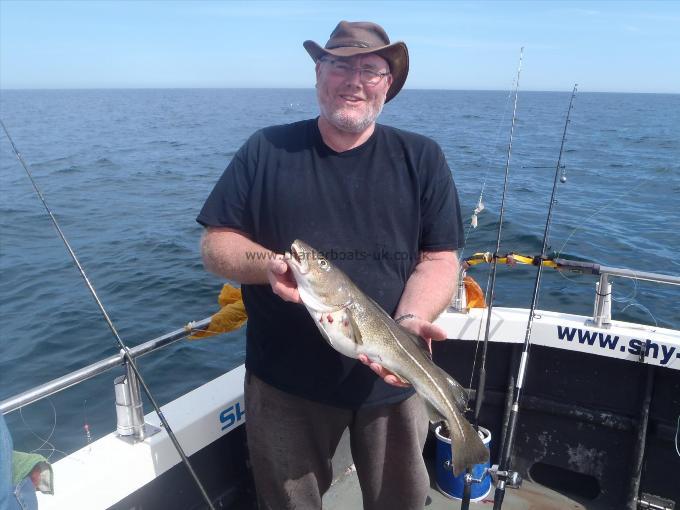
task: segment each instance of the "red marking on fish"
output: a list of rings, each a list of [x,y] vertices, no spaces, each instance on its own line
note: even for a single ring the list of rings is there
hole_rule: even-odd
[[[323,315],[320,315],[319,322],[322,323],[323,323]]]
[[[332,316],[333,315],[328,314],[326,318],[327,318],[328,322],[332,324],[334,321],[334,320]]]

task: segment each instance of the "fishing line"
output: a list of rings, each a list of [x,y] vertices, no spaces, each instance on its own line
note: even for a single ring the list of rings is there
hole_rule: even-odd
[[[523,352],[520,361],[514,392],[514,398],[506,431],[498,469],[499,473],[497,486],[494,497],[494,510],[501,510],[505,493],[506,477],[499,474],[508,472],[513,444],[515,437],[521,394],[528,365],[532,328],[538,300],[543,264],[538,262],[531,304],[525,335]],[[565,141],[574,99],[577,91],[577,85],[574,85],[567,112],[559,153],[545,226],[540,257],[541,261],[545,258],[552,216],[558,184]]]
[[[631,307],[637,307],[644,311],[652,320],[657,328],[658,326],[658,322],[655,316],[648,307],[639,302],[636,298],[638,291],[638,279],[634,278],[630,278],[633,287],[629,295],[616,298],[612,292],[611,300],[616,303],[625,304],[619,311],[622,313]],[[563,272],[558,270],[558,274],[563,278],[573,284],[590,287],[591,283],[588,281],[581,281],[578,276],[570,277]],[[624,279],[619,282],[623,285]]]
[[[489,171],[492,165],[487,165],[484,172],[480,191],[476,206],[471,217],[471,220],[467,227],[464,237],[464,245],[460,252],[459,259],[463,261],[465,248],[467,247],[468,238],[471,231],[477,227],[477,217],[485,208],[483,203],[483,199]],[[497,128],[495,138],[492,147],[496,146],[500,137],[500,133],[504,123],[512,94],[517,82],[519,76],[519,72],[517,77],[513,79],[512,83],[505,101],[502,116]],[[481,334],[482,324],[484,320],[484,310],[480,319],[477,335],[475,342],[475,348],[473,358],[473,363],[468,388],[472,388],[472,384],[475,372]],[[488,295],[491,271],[487,271],[487,282],[485,288],[485,302],[489,302]],[[471,392],[467,393],[466,410],[469,410],[469,402],[471,398]]]
[[[633,290],[631,295],[619,298],[615,298],[612,293],[611,298],[614,302],[621,303],[628,303],[621,309],[621,313],[625,312],[628,308],[633,307],[637,307],[641,309],[647,313],[651,317],[654,322],[655,326],[658,327],[658,323],[655,317],[651,311],[645,306],[638,302],[635,298],[637,294],[638,284],[638,279],[632,279],[633,283]]]
[[[3,121],[0,118],[0,123],[11,145],[14,152],[28,176],[38,196],[72,259],[110,329],[123,356],[126,364],[130,367],[148,398],[179,455],[194,481],[209,509],[214,510],[214,506],[192,467],[185,453],[160,408],[143,378],[129,350],[119,335],[103,304],[86,274],[70,244],[65,236],[32,175],[27,164],[16,147]]]
[[[463,260],[463,254],[467,245],[467,242],[470,232],[477,227],[477,216],[485,207],[483,203],[483,199],[488,176],[490,169],[493,165],[487,164],[483,175],[482,182],[478,199],[470,221],[465,232],[464,239],[464,245],[460,253],[460,259]],[[513,81],[506,97],[503,109],[502,116],[497,128],[493,143],[491,147],[495,148],[500,138],[500,135],[506,116],[510,99],[515,88],[516,78],[513,78]]]
[[[514,131],[516,123],[516,118],[519,86],[523,57],[523,47],[521,47],[515,83],[513,109],[504,174],[503,187],[497,231],[496,247],[494,252],[492,264],[485,294],[487,304],[485,334],[481,357],[476,390],[473,424],[475,430],[479,432],[479,417],[485,392],[486,368],[486,361],[490,331],[490,324],[493,307],[497,262],[497,257],[500,250],[501,239],[510,164]],[[461,510],[468,510],[471,500],[472,466],[467,466],[466,471]],[[481,212],[482,205],[481,197],[477,208]],[[478,339],[475,351],[475,359],[477,355],[479,341]],[[476,224],[476,216],[473,215],[473,220]],[[480,325],[484,316],[482,313]]]
[[[482,325],[484,324],[485,314],[487,310],[486,308],[483,308],[478,327],[475,343],[475,348],[472,367],[469,384],[468,388],[472,388],[472,382],[474,377],[480,342],[482,329]],[[485,288],[485,302],[488,303],[489,299],[488,291],[489,292],[491,276],[491,273],[490,269],[487,273],[487,282]],[[469,409],[469,402],[471,398],[471,394],[472,393],[468,392],[468,399],[466,403],[466,410]],[[478,390],[479,393],[479,387]]]
[[[87,400],[84,400],[83,404],[83,408],[84,422],[83,428],[86,438],[86,442],[88,446],[92,443],[92,437],[88,420],[87,416],[87,412],[86,408]]]
[[[651,318],[654,322],[654,326],[658,327],[658,323],[655,317],[649,309],[645,306],[640,303],[636,302],[632,302],[634,303],[630,303],[621,309],[621,313],[625,312],[628,308],[633,307],[637,307],[641,309],[647,313]]]
[[[485,389],[486,368],[485,368],[494,298],[497,266],[497,262],[496,258],[500,250],[503,223],[510,165],[514,132],[516,121],[519,83],[520,79],[523,57],[523,47],[521,47],[515,85],[513,110],[504,174],[504,178],[499,217],[497,229],[496,247],[494,252],[487,289],[486,294],[487,299],[486,318],[484,341],[481,358],[475,403],[474,420],[474,427],[478,428],[478,421]]]
[[[43,443],[38,447],[32,450],[31,453],[42,451],[47,451],[51,452],[47,457],[49,461],[54,453],[57,452],[67,455],[64,451],[58,450],[50,440],[52,439],[56,428],[57,416],[56,408],[51,399],[46,400],[49,402],[52,408],[53,416],[53,420],[52,427],[46,438],[44,438],[37,434],[33,428],[28,424],[23,415],[22,408],[19,408],[19,414],[22,421],[27,430],[40,441]],[[48,449],[43,447],[48,446]]]
[[[495,287],[496,260],[494,255],[493,263],[489,268],[484,296],[487,307],[482,311],[476,341],[469,388],[472,388],[472,381],[474,377],[479,348],[479,341],[481,337],[481,328],[486,316],[485,342],[482,357],[475,403],[474,425],[478,428],[478,419],[481,408],[481,399],[483,399],[485,383],[485,364],[488,341],[490,319],[493,306],[493,295]],[[512,120],[504,176],[504,184],[502,194],[500,215],[497,230],[497,243],[495,255],[500,251],[500,242],[505,200],[507,187],[510,160],[517,108],[517,100],[523,55],[523,46],[520,52],[517,74],[513,80],[515,100],[514,100]],[[486,182],[487,168],[480,193],[477,209],[482,205],[483,210],[482,200]],[[467,408],[472,395],[469,391]],[[508,96],[508,101],[512,94],[512,89]],[[496,135],[499,136],[501,124]],[[472,221],[467,232],[472,228]],[[505,109],[502,117],[505,118]],[[461,258],[464,250],[461,253]]]
[[[562,254],[564,249],[571,238],[576,232],[582,230],[585,224],[592,220],[593,218],[597,216],[604,210],[616,202],[623,199],[643,185],[649,183],[643,181],[631,189],[621,195],[619,195],[606,202],[603,206],[598,209],[585,219],[580,226],[577,227],[572,230],[562,245],[556,252],[556,257],[558,257]]]

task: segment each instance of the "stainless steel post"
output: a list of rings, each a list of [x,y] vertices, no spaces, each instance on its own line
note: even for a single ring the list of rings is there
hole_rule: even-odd
[[[144,440],[145,436],[144,427],[144,414],[139,383],[133,371],[132,371],[126,363],[126,374],[118,377],[114,381],[115,389],[117,424],[117,431],[120,436],[124,438],[128,438],[135,442]]]
[[[457,286],[457,290],[451,303],[450,311],[454,311],[456,312],[463,313],[467,311],[467,302],[466,291],[464,281],[466,275],[466,271],[461,267],[458,280]]]
[[[596,293],[592,323],[597,327],[609,327],[611,324],[611,292],[612,286],[608,279],[608,273],[601,273],[599,282],[596,283]]]

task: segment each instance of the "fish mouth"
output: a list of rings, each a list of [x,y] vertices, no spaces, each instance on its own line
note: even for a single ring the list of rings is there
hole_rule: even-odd
[[[291,244],[291,248],[290,252],[285,252],[285,258],[288,265],[296,272],[303,275],[309,273],[308,257],[306,257],[303,249],[298,246],[296,241]]]
[[[299,265],[301,263],[301,259],[298,251],[295,246],[296,245],[292,245],[291,248],[291,254],[292,256]]]

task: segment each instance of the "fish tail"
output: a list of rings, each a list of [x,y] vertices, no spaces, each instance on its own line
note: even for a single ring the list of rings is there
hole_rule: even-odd
[[[451,436],[452,460],[452,464],[454,476],[461,474],[466,468],[485,463],[489,461],[489,450],[484,444],[478,433],[466,419],[461,415],[449,421],[449,428]]]

